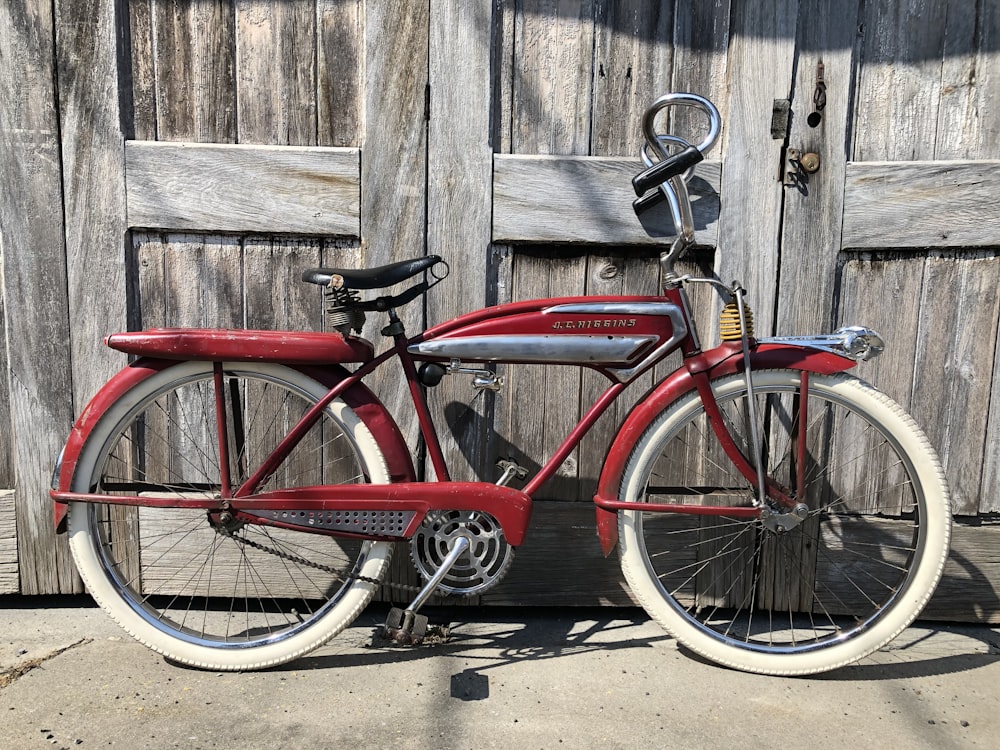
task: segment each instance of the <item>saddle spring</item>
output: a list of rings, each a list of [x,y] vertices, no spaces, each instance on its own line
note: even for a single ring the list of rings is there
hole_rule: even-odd
[[[325,295],[327,306],[327,316],[330,327],[347,337],[353,330],[360,333],[366,320],[364,310],[357,309],[356,305],[361,302],[359,293],[343,286],[336,286],[330,285],[325,290]]]

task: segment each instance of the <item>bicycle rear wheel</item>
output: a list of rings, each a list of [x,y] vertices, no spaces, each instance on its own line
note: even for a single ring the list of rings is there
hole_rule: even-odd
[[[622,567],[629,583],[646,610],[684,645],[714,661],[746,671],[783,675],[816,673],[852,662],[884,645],[912,622],[932,594],[947,556],[950,531],[949,499],[940,462],[923,434],[899,406],[864,382],[850,376],[809,374],[805,391],[801,372],[776,370],[754,373],[755,402],[766,475],[809,508],[801,522],[788,516],[780,521],[733,512],[716,515],[630,511],[619,513]],[[754,488],[734,467],[715,438],[699,397],[693,391],[665,410],[639,439],[622,480],[621,497],[629,501],[737,508],[753,506]],[[725,424],[748,456],[750,444],[746,387],[742,374],[712,381]]]
[[[249,523],[226,528],[211,523],[205,510],[72,503],[69,512],[70,544],[82,579],[101,606],[138,640],[175,661],[212,670],[254,669],[284,663],[319,646],[352,621],[371,598],[377,586],[357,576],[380,581],[391,553],[391,544],[331,537]],[[137,384],[104,415],[83,447],[73,490],[168,497],[210,497],[222,491],[212,362],[183,362],[157,373]],[[235,487],[251,473],[298,419],[328,389],[293,368],[265,363],[229,363],[223,367],[230,470]],[[261,490],[351,482],[389,482],[385,461],[369,430],[345,403],[335,400]]]

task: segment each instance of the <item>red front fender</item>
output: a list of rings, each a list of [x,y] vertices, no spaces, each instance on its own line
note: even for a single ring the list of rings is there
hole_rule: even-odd
[[[96,393],[73,426],[66,444],[61,453],[54,480],[54,489],[70,492],[81,451],[91,432],[108,409],[129,390],[145,379],[170,367],[179,365],[180,361],[146,358],[141,358],[117,373]],[[342,397],[369,429],[384,454],[392,483],[414,481],[415,473],[409,450],[397,425],[383,405],[364,384],[357,383],[345,391]],[[322,366],[291,366],[329,389],[351,373],[337,365]],[[68,509],[67,503],[56,501],[54,507],[55,525],[58,533],[65,532],[65,519]]]
[[[619,500],[619,492],[626,465],[636,443],[651,423],[665,408],[696,387],[691,373],[706,372],[712,379],[743,371],[744,365],[740,343],[728,343],[686,360],[686,367],[676,370],[638,402],[626,418],[611,445],[599,480],[595,502]],[[751,369],[788,369],[827,374],[844,371],[854,366],[856,361],[832,353],[810,348],[779,343],[769,344],[765,343],[755,348],[750,355]],[[598,506],[596,510],[598,534],[604,554],[609,555],[618,542],[617,511],[607,510]]]

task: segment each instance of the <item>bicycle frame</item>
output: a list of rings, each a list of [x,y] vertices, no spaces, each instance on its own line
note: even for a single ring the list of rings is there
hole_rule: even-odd
[[[307,531],[376,539],[409,538],[431,510],[479,510],[495,516],[511,545],[522,543],[530,520],[532,500],[608,408],[638,376],[679,348],[685,356],[684,365],[652,389],[626,417],[608,453],[595,496],[598,532],[605,555],[613,549],[617,538],[616,512],[634,505],[617,497],[621,478],[635,439],[667,404],[696,388],[709,411],[716,410],[709,380],[743,369],[740,344],[726,343],[702,353],[682,288],[674,287],[655,297],[569,297],[513,303],[469,313],[407,339],[401,329],[393,335],[394,346],[376,358],[368,341],[334,334],[164,329],[110,336],[107,345],[142,358],[107,384],[82,414],[61,457],[51,495],[56,504],[56,526],[62,530],[68,502],[99,502],[125,505],[200,508],[213,513],[235,513],[237,519]],[[72,492],[70,488],[81,447],[104,411],[136,382],[173,364],[174,359],[214,361],[217,392],[221,389],[223,361],[268,361],[311,368],[311,374],[329,387],[327,394],[308,410],[246,482],[235,488],[224,470],[220,497],[169,498]],[[488,483],[452,482],[417,371],[417,362],[458,362],[467,363],[529,363],[591,367],[606,376],[610,383],[522,491]],[[359,413],[387,455],[393,485],[323,486],[257,494],[256,489],[276,470],[329,404],[341,397]],[[392,358],[400,361],[437,482],[418,482],[397,424],[362,381]],[[391,536],[311,528],[257,515],[261,510],[318,513],[340,510],[399,511],[408,513],[406,526]],[[786,342],[757,345],[751,353],[752,367],[781,367],[827,373],[849,369],[855,361],[833,353]],[[716,434],[731,461],[752,482],[756,469],[735,444],[720,419],[712,419]],[[746,517],[760,514],[759,506],[697,508],[697,513]],[[643,504],[644,511],[692,513],[689,505]],[[768,494],[789,509],[793,504],[787,492],[769,482]],[[227,434],[223,407],[216,411],[220,437]],[[360,363],[355,372],[348,372],[340,363]]]

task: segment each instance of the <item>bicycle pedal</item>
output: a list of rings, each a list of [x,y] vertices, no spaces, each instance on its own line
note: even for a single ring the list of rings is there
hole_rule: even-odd
[[[501,477],[497,480],[496,484],[500,486],[505,486],[514,478],[522,479],[527,476],[528,471],[512,459],[502,459],[496,462],[496,467],[502,471]]]
[[[419,645],[423,640],[427,630],[428,618],[410,610],[403,610],[399,608],[393,607],[388,614],[384,628],[388,637],[397,643],[405,645]]]

